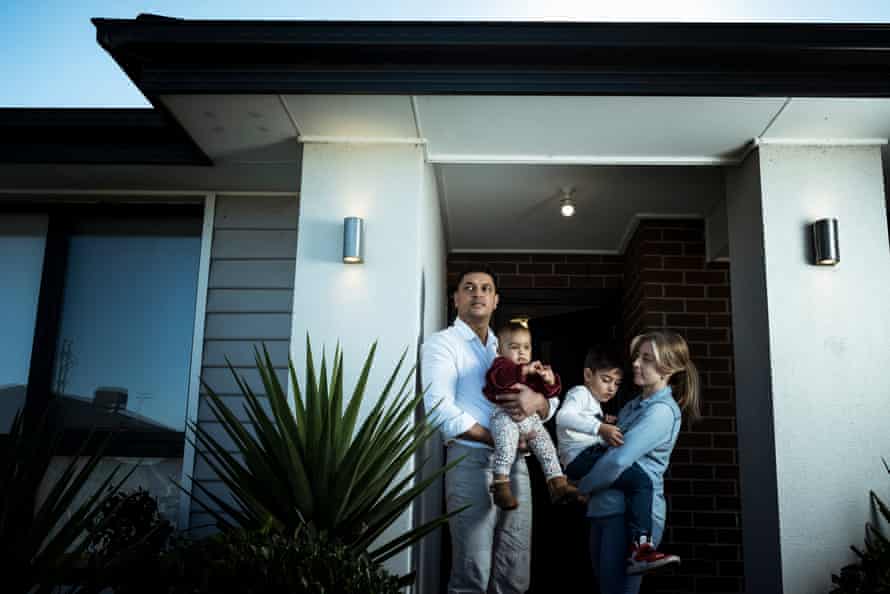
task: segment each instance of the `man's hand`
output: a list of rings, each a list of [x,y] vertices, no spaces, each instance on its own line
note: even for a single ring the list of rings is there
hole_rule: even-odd
[[[617,416],[608,414],[604,416],[604,422],[611,424],[615,424],[617,421]]]
[[[498,403],[510,416],[514,421],[518,422],[531,415],[537,413],[542,419],[546,417],[549,410],[549,403],[544,396],[534,391],[526,385],[517,383],[510,387],[516,393],[503,393],[496,396]]]
[[[623,435],[620,429],[614,425],[604,423],[599,426],[598,432],[607,444],[613,447],[617,447],[624,444]]]
[[[492,436],[489,430],[476,423],[465,432],[457,436],[458,438],[483,443],[492,446],[494,445]]]

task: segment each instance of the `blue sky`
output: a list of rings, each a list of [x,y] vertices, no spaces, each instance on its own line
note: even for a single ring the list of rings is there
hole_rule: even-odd
[[[0,107],[134,107],[149,105],[95,40],[91,17],[132,18],[143,12],[195,19],[445,20],[555,20],[604,21],[819,22],[890,22],[890,0],[670,0],[528,0],[524,2],[499,0],[450,0],[446,2],[395,0],[254,0],[250,2],[225,0],[134,1],[130,0],[4,0],[0,15]]]

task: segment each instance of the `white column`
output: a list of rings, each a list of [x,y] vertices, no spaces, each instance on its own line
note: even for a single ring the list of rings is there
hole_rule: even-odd
[[[727,176],[727,186],[739,442],[746,591],[794,594],[829,590],[831,573],[852,560],[849,544],[862,544],[864,523],[869,519],[868,490],[887,487],[881,457],[890,455],[890,434],[887,430],[887,373],[890,363],[890,255],[880,151],[878,147],[766,146]],[[811,265],[809,223],[831,216],[839,220],[841,263],[834,268]]]
[[[377,339],[378,348],[360,418],[369,413],[403,350],[408,348],[406,371],[416,362],[416,351],[422,328],[429,333],[429,311],[444,310],[440,281],[445,254],[434,184],[431,193],[421,147],[398,145],[308,144],[304,145],[295,283],[292,354],[299,373],[305,360],[305,336],[308,331],[317,357],[323,344],[331,354],[338,341],[344,351],[345,389],[352,389],[370,345]],[[343,217],[356,216],[364,219],[364,264],[343,264],[342,260]],[[389,570],[401,574],[411,571],[411,554],[403,553],[386,564]],[[399,533],[410,529],[413,520],[410,513],[398,520],[392,530]],[[439,262],[439,270],[427,270]]]

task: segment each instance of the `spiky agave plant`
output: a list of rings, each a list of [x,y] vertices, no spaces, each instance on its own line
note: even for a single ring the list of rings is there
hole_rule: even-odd
[[[432,472],[428,477],[413,484],[414,476],[403,471],[416,452],[439,429],[430,422],[429,413],[419,422],[414,422],[415,411],[422,400],[422,393],[412,394],[413,367],[408,373],[397,390],[393,390],[408,351],[404,352],[372,409],[359,425],[358,418],[377,344],[371,348],[350,398],[344,402],[343,353],[337,346],[329,373],[324,354],[317,375],[308,336],[305,381],[302,391],[292,361],[288,364],[294,397],[290,407],[285,390],[275,374],[268,351],[256,352],[256,366],[261,378],[271,414],[263,407],[262,400],[226,361],[245,399],[245,410],[252,427],[252,432],[205,382],[210,409],[239,452],[233,454],[200,425],[191,425],[199,453],[232,494],[234,505],[196,480],[195,486],[210,502],[197,501],[226,529],[237,527],[252,529],[273,527],[288,535],[305,528],[335,538],[357,553],[368,553],[372,561],[379,563],[403,550],[448,521],[448,513],[376,546],[375,541],[429,485],[455,465],[458,461]]]
[[[857,557],[858,561],[842,568],[840,574],[832,575],[833,588],[830,594],[882,594],[890,592],[890,539],[878,523],[867,522],[866,527],[865,547],[861,549],[855,546],[850,547]],[[885,526],[890,526],[890,507],[872,490],[869,495],[873,511],[882,518]],[[882,459],[886,471],[890,476],[890,465]]]
[[[87,454],[88,437],[79,452],[65,466],[61,474],[41,501],[38,494],[53,458],[57,454],[61,433],[50,426],[48,412],[26,430],[24,417],[19,411],[14,418],[10,432],[0,447],[0,553],[3,559],[3,592],[20,593],[35,593],[50,592],[69,575],[73,564],[82,559],[88,544],[86,535],[96,523],[94,517],[133,472],[115,481],[119,466],[107,475],[98,487],[80,504],[75,503],[102,458],[108,439],[103,440],[96,451]]]

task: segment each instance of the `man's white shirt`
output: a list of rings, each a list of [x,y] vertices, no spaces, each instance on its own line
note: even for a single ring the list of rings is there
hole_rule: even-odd
[[[476,423],[487,429],[495,405],[484,396],[485,375],[497,355],[498,341],[493,331],[489,328],[487,340],[484,346],[474,331],[464,322],[458,318],[453,325],[430,336],[422,346],[421,369],[421,380],[425,388],[424,401],[426,410],[432,413],[431,420],[434,424],[442,423],[440,428],[445,442],[455,441],[469,447],[486,448],[491,447],[479,442],[457,439],[457,436],[467,431]],[[545,421],[553,416],[559,405],[559,398],[549,398],[549,413]]]

